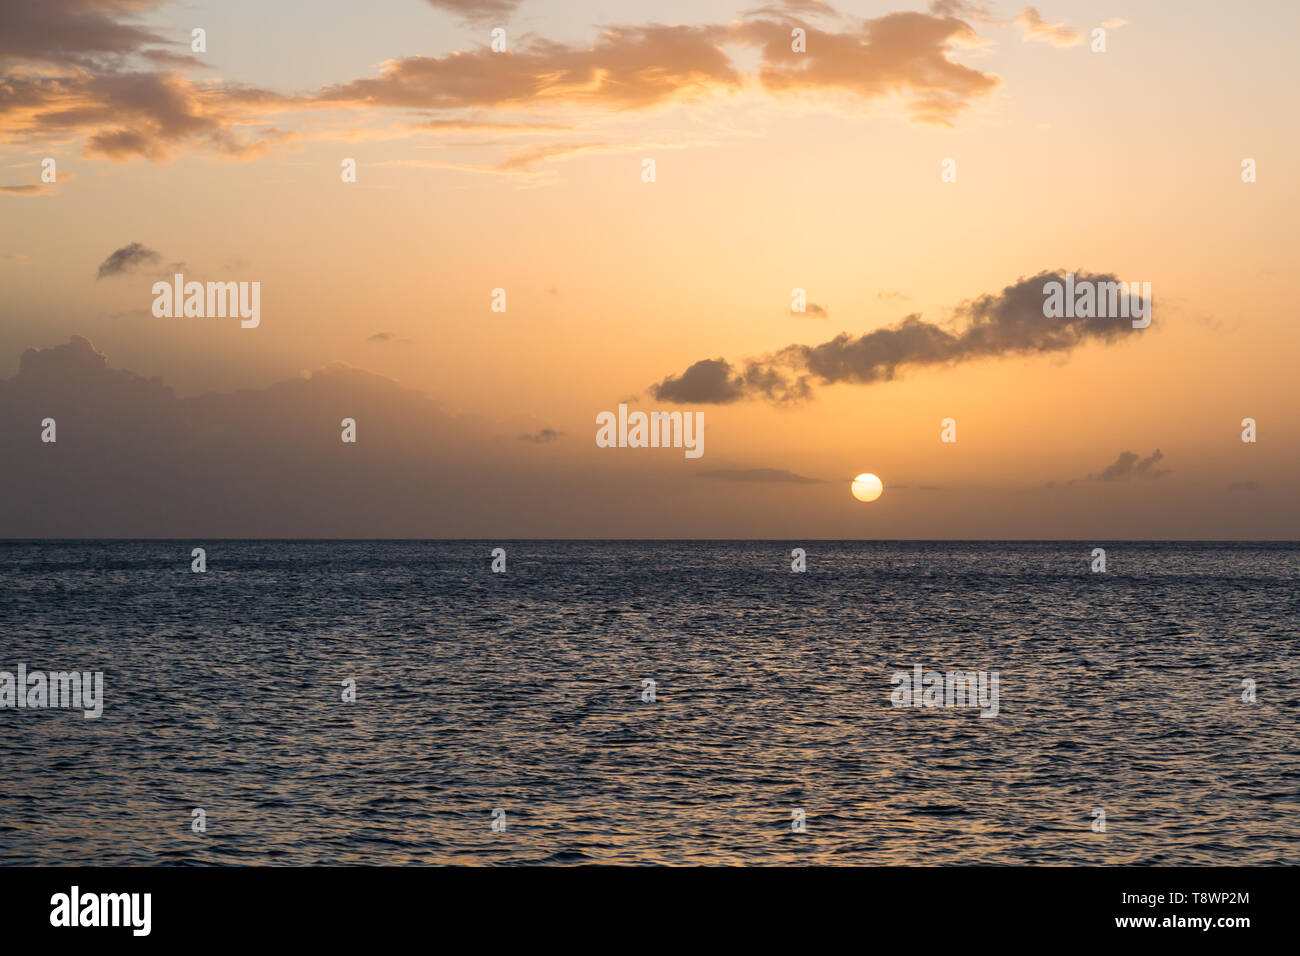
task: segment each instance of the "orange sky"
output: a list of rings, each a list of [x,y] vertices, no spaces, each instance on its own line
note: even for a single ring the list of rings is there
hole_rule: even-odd
[[[0,15],[0,288],[0,378],[17,374],[21,354],[85,336],[112,367],[163,380],[180,398],[269,387],[339,361],[401,384],[474,427],[427,448],[365,420],[357,448],[333,447],[350,397],[304,388],[332,440],[321,454],[371,454],[378,473],[473,462],[495,478],[448,486],[438,507],[342,520],[324,503],[282,524],[229,504],[244,533],[686,537],[1295,538],[1300,531],[1295,381],[1297,188],[1292,3],[1257,3],[1226,18],[1217,4],[1061,3],[1032,10],[1009,4],[619,4],[391,0],[360,19],[349,5],[63,0]],[[705,359],[769,367],[780,350],[893,329],[907,316],[954,336],[969,328],[982,295],[999,300],[1032,276],[1071,271],[1151,283],[1155,305],[1151,328],[1051,349],[1002,347],[926,363],[904,353],[891,380],[829,381],[812,373],[806,398],[778,403],[752,390],[733,401],[668,403],[652,389]],[[262,318],[256,330],[225,319],[155,319],[150,286],[180,265],[187,279],[261,282]],[[705,412],[706,453],[595,447],[595,416],[626,399],[636,407]],[[40,441],[25,416],[49,385],[30,377],[0,392],[9,444]],[[182,504],[145,522],[161,535],[207,526]],[[847,482],[862,470],[880,474],[887,491],[871,506],[853,501]],[[86,366],[78,350],[51,353],[51,381],[70,382]],[[1107,481],[1099,477],[1127,451],[1144,460],[1160,449],[1158,465]],[[102,262],[134,242],[141,258],[100,277]],[[0,534],[46,533],[46,526],[11,514]],[[823,313],[789,311],[796,286]],[[1258,421],[1258,442],[1240,441],[1242,418]],[[940,442],[940,421],[957,420],[957,443]],[[41,184],[43,158],[57,161],[58,182]],[[506,29],[508,53],[488,49],[496,26]],[[806,53],[789,50],[792,28],[806,30]],[[191,52],[194,26],[207,29],[207,51]],[[1093,52],[1092,31],[1106,23],[1106,52]],[[341,182],[343,159],[357,160],[357,182]],[[506,289],[507,311],[491,312],[492,289]],[[1257,161],[1258,182],[1241,181],[1245,157]],[[1016,326],[1036,338],[1057,319]],[[940,179],[946,158],[955,159],[956,183]],[[655,182],[642,181],[643,159],[655,160]],[[276,416],[274,391],[258,407]],[[96,533],[132,533],[108,521]]]

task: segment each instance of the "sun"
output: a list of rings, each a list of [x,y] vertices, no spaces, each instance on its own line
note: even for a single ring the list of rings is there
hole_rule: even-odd
[[[883,484],[877,476],[871,473],[861,473],[852,481],[851,490],[854,497],[863,502],[872,502],[879,498],[883,492]]]

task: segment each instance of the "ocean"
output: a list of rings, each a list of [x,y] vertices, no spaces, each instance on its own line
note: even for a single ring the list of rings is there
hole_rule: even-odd
[[[118,865],[287,864],[1293,864],[1300,846],[1300,545],[1281,543],[682,541],[213,541],[0,542],[0,670],[103,672],[103,716],[88,720],[79,709],[0,708],[0,863]],[[919,672],[997,675],[997,715],[969,706],[896,706],[897,676]],[[191,571],[193,548],[206,549],[206,572]],[[1092,572],[1093,548],[1106,549],[1106,572]],[[791,571],[793,548],[806,551],[806,572]],[[505,549],[505,573],[491,571],[496,547]]]

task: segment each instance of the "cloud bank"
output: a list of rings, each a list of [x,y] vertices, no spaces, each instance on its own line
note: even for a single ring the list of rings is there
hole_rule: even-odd
[[[166,161],[188,150],[247,161],[298,135],[279,126],[282,116],[326,109],[352,112],[414,109],[434,111],[543,110],[554,107],[600,109],[620,113],[755,89],[774,97],[815,96],[859,104],[898,99],[914,122],[951,126],[961,113],[1002,85],[997,76],[958,63],[954,54],[983,42],[968,22],[951,15],[902,11],[866,19],[841,16],[824,3],[804,2],[767,6],[731,23],[695,25],[632,24],[606,27],[593,44],[569,44],[525,34],[503,54],[484,46],[437,56],[406,56],[383,62],[377,74],[328,85],[313,93],[286,95],[234,82],[190,79],[185,70],[216,63],[188,53],[188,35],[171,38],[137,21],[161,5],[155,0],[51,0],[41,3],[0,5],[0,65],[7,74],[0,88],[0,137],[11,142],[53,142],[80,137],[83,155],[99,159]],[[500,22],[518,6],[514,0],[428,0],[433,5],[472,23]],[[808,16],[806,53],[791,51],[791,18]],[[730,52],[738,47],[758,52],[757,72],[742,70]],[[451,114],[430,119],[427,124],[485,121]],[[830,19],[834,28],[812,25]]]

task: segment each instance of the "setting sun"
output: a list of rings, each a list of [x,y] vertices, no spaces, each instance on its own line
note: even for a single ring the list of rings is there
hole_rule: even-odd
[[[879,498],[883,492],[883,483],[876,475],[869,473],[862,473],[855,478],[850,486],[853,496],[862,502],[872,502]]]

